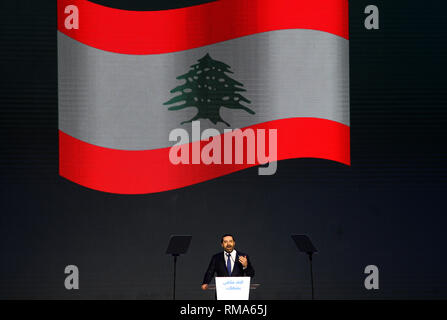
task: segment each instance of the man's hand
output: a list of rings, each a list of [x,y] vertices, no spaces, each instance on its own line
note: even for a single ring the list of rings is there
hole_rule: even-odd
[[[242,265],[244,269],[247,268],[248,264],[248,262],[246,256],[239,256],[239,261]]]
[[[208,288],[208,284],[202,284],[201,288],[203,289],[201,290],[207,290]]]

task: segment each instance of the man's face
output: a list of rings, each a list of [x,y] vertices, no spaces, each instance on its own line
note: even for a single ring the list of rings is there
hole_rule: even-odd
[[[221,244],[225,251],[229,253],[231,253],[233,251],[235,244],[235,243],[232,237],[231,236],[228,236],[224,237],[222,242]]]

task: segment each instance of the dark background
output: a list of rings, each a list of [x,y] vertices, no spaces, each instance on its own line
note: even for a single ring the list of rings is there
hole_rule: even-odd
[[[0,1],[0,63],[1,67],[0,108],[0,298],[118,298],[169,299],[171,295],[172,259],[164,254],[170,234],[193,234],[193,240],[188,254],[179,258],[177,298],[182,299],[213,299],[212,293],[200,291],[201,281],[211,255],[219,251],[220,234],[227,232],[235,233],[238,248],[250,255],[257,274],[254,281],[262,284],[253,297],[257,299],[309,299],[310,287],[308,264],[305,256],[298,253],[290,237],[291,232],[309,234],[320,253],[314,257],[316,297],[322,299],[447,298],[447,282],[445,246],[447,168],[446,155],[447,121],[445,76],[447,52],[446,5],[436,1],[350,1],[351,121],[352,167],[324,160],[300,159],[281,161],[275,176],[258,176],[255,168],[182,189],[156,194],[130,196],[116,195],[90,190],[63,179],[58,174],[58,155],[56,1]],[[158,10],[200,3],[206,1],[133,1],[127,0],[95,1],[122,9]],[[67,291],[64,287],[64,267],[71,263],[80,268],[80,291]],[[364,28],[364,7],[373,3],[380,8],[380,30],[369,31]],[[380,268],[380,289],[369,291],[364,288],[364,268],[371,263]]]

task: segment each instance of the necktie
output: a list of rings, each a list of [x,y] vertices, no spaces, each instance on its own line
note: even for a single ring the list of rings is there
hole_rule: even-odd
[[[231,273],[231,256],[228,252],[227,255],[227,268],[228,274],[230,277]]]

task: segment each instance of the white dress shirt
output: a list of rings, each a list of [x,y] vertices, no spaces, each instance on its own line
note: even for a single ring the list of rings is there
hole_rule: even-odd
[[[234,250],[230,253],[231,265],[231,270],[232,272],[234,268],[234,264],[236,260],[235,261],[236,257],[236,252],[237,254],[236,250]],[[225,250],[224,252],[225,266],[227,266],[227,260],[228,258],[227,253]]]

